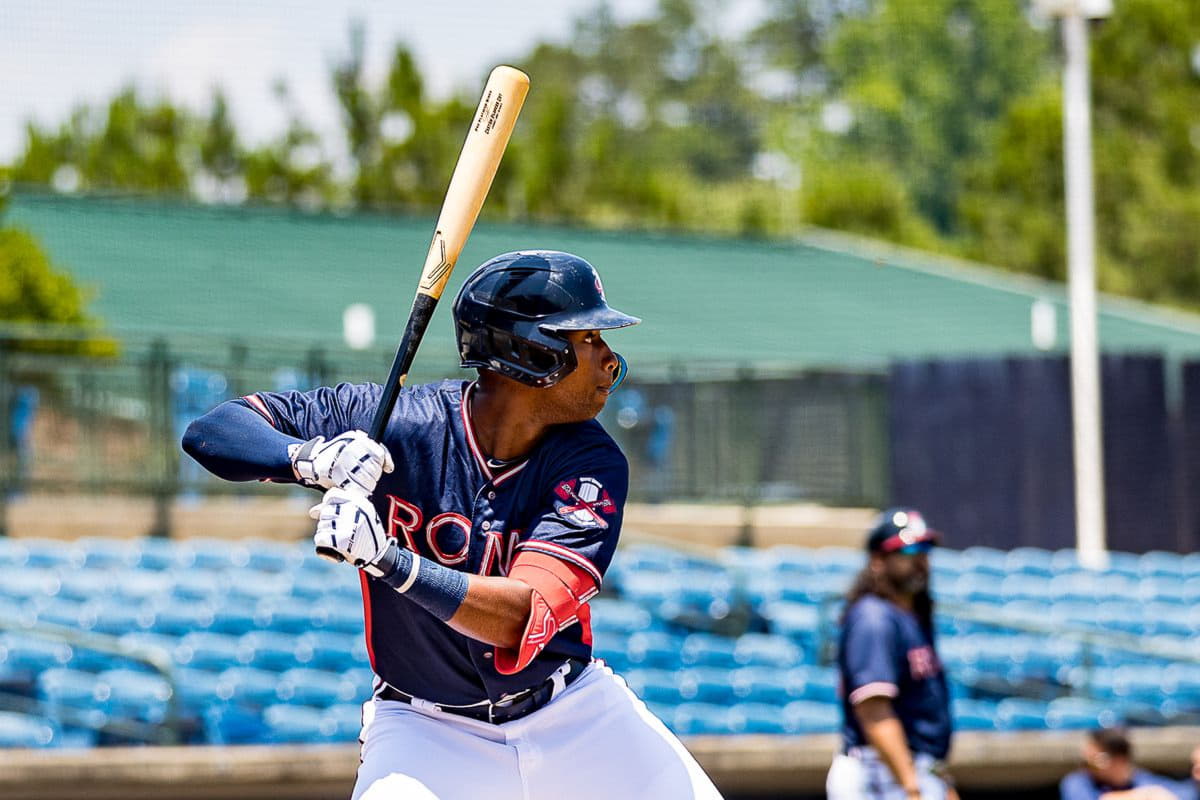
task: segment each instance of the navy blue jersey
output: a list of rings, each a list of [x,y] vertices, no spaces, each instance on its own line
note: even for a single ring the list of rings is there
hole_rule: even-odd
[[[550,555],[588,573],[598,591],[617,544],[628,481],[627,459],[596,420],[552,427],[525,460],[499,464],[488,460],[477,444],[467,402],[474,383],[447,381],[402,390],[382,440],[395,460],[395,472],[383,475],[371,499],[389,530],[406,547],[447,567],[479,575],[503,575],[524,550]],[[496,670],[494,647],[458,633],[388,585],[362,573],[368,651],[375,674],[397,689],[434,702],[462,705],[499,697],[543,682],[569,657],[590,658],[591,634],[587,604],[580,606],[576,620],[565,623],[529,665],[511,676]],[[343,385],[306,392],[258,393],[238,401],[259,412],[281,432],[305,440],[324,434],[327,439],[351,429],[368,430],[382,390],[379,384]]]
[[[927,754],[938,759],[944,758],[949,750],[952,728],[949,697],[945,676],[932,639],[922,628],[915,615],[875,595],[866,595],[854,603],[847,612],[839,642],[838,663],[840,672],[843,715],[843,743],[846,748],[869,745],[853,711],[853,704],[872,696],[888,696],[905,732],[910,750]]]

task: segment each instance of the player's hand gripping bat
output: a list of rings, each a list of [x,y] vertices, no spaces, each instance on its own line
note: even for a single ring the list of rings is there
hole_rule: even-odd
[[[373,440],[380,441],[400,391],[405,382],[416,352],[456,262],[474,225],[492,182],[529,88],[529,77],[522,72],[509,66],[498,66],[491,72],[449,184],[421,275],[413,305],[369,432]],[[335,561],[343,560],[340,554],[329,548],[317,547],[318,554]]]

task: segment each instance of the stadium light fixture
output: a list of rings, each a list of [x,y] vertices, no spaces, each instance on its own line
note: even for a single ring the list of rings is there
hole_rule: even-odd
[[[1112,0],[1034,0],[1037,13],[1060,20],[1064,54],[1063,85],[1064,149],[1067,225],[1068,282],[1070,306],[1072,407],[1076,518],[1076,547],[1081,564],[1098,569],[1107,566],[1102,428],[1095,277],[1095,229],[1088,30],[1089,21],[1110,16],[1113,11]]]

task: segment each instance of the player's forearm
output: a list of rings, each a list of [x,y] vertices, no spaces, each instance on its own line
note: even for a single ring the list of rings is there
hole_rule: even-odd
[[[482,642],[505,648],[516,648],[520,643],[530,614],[532,590],[527,584],[508,578],[469,575],[424,558],[393,542],[379,560],[368,568],[369,572],[461,633]]]
[[[474,639],[502,648],[513,649],[520,645],[530,613],[532,589],[526,584],[509,578],[472,575],[469,579],[468,591],[463,603],[448,623],[455,630]]]
[[[258,413],[236,402],[225,402],[189,424],[182,441],[183,450],[213,474],[230,481],[245,481],[267,479],[294,482],[295,477],[288,454],[287,446],[301,441],[277,431]]]
[[[866,738],[892,772],[900,786],[908,792],[918,788],[918,781],[913,760],[902,725],[895,715],[890,700],[885,697],[871,697],[855,705],[854,711]]]

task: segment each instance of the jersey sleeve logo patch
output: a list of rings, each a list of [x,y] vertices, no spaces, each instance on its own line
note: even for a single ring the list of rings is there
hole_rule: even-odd
[[[557,509],[560,515],[581,525],[597,525],[604,530],[609,525],[602,515],[612,515],[615,511],[615,504],[608,493],[597,479],[590,477],[581,477],[573,480],[560,482],[554,491],[563,504]]]

